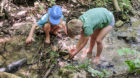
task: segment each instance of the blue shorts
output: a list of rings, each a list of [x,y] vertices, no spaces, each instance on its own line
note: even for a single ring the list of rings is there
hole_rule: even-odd
[[[112,22],[108,25],[111,25],[113,28],[115,24],[115,19],[113,15]]]

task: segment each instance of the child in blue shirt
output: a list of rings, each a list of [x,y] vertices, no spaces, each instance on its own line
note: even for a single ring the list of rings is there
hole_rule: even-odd
[[[60,37],[62,37],[60,33],[59,34],[59,29],[62,28],[63,28],[65,33],[67,34],[67,31],[65,25],[65,21],[64,17],[62,13],[62,8],[59,6],[55,5],[51,8],[49,8],[48,13],[45,14],[37,23],[38,24],[34,24],[31,29],[28,37],[26,40],[26,42],[27,44],[33,41],[34,41],[33,36],[33,34],[37,26],[41,27],[45,32],[46,36],[45,43],[49,44],[50,42],[50,33],[52,30],[53,34],[54,34]]]

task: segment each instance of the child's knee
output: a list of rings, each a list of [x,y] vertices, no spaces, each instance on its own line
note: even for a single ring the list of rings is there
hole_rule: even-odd
[[[46,32],[46,30],[50,31],[51,29],[51,25],[49,24],[45,24],[43,28]]]
[[[96,41],[97,44],[102,44],[102,40],[97,38]]]

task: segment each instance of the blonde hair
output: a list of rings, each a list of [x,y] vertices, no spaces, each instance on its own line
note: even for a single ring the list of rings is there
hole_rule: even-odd
[[[79,35],[81,32],[83,24],[81,20],[75,19],[73,19],[69,21],[67,25],[68,36],[73,37],[76,35]]]

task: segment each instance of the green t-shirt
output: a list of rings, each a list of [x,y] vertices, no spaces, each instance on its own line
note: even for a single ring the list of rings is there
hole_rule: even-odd
[[[89,36],[93,33],[95,29],[100,28],[106,27],[108,25],[112,22],[113,14],[105,8],[95,8],[91,9],[87,11],[82,15],[78,18],[83,22],[84,26],[83,27],[85,36]]]

